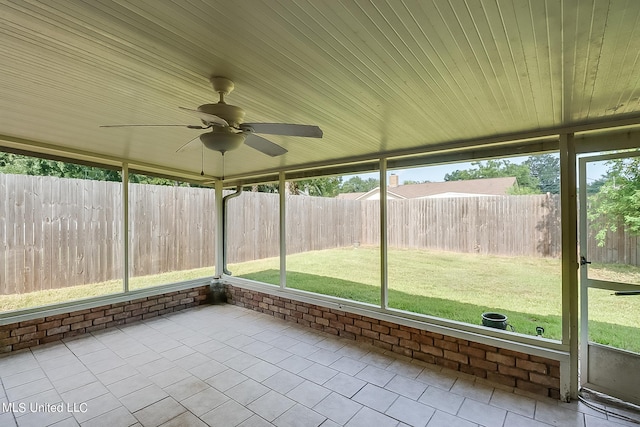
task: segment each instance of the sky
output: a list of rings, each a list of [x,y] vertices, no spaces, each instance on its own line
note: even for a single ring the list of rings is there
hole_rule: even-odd
[[[443,182],[445,174],[458,170],[463,170],[472,168],[471,162],[465,162],[463,163],[457,163],[433,166],[391,170],[388,172],[398,174],[400,184],[407,180],[420,182],[424,181],[437,182]],[[587,182],[591,182],[601,177],[606,172],[606,167],[602,161],[595,163],[590,163],[587,169]],[[526,160],[528,156],[507,158],[512,163],[520,164]],[[357,174],[363,179],[373,178],[378,179],[380,174],[376,173]],[[349,179],[350,176],[343,176],[343,182]]]

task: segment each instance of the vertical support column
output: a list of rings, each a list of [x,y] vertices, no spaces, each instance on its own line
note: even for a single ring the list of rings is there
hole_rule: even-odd
[[[387,240],[388,236],[387,217],[387,158],[380,158],[380,184],[379,188],[380,202],[380,258],[381,292],[381,308],[384,309],[388,308],[388,275]]]
[[[122,213],[123,217],[123,289],[125,293],[129,291],[129,174],[128,163],[122,163],[122,199],[123,209]]]
[[[286,185],[285,176],[285,172],[279,172],[279,184],[278,188],[279,196],[279,234],[280,278],[280,286],[283,290],[286,286],[286,193],[285,189]]]
[[[572,398],[577,398],[578,390],[578,296],[579,292],[578,285],[577,226],[578,228],[577,212],[576,158],[574,134],[562,134],[559,142],[560,160],[561,218],[562,260],[562,343],[569,346],[570,358],[568,363],[561,363],[560,376],[560,396],[562,400],[568,401]]]
[[[223,203],[223,182],[220,180],[215,180],[215,217],[216,221],[215,228],[215,239],[214,243],[215,247],[215,278],[219,278],[223,276],[224,260],[223,254],[224,250],[223,236],[224,232]]]

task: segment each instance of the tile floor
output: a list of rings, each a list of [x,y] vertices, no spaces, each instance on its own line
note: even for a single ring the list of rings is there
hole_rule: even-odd
[[[384,352],[235,306],[224,305],[200,307],[175,314],[19,352],[0,358],[0,426],[222,426],[364,426],[488,426],[550,426],[615,427],[634,424],[614,418],[575,402],[570,404],[520,394],[465,375]]]

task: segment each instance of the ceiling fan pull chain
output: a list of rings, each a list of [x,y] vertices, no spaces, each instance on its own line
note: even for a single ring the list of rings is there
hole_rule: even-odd
[[[201,145],[201,176],[204,176],[204,145]]]

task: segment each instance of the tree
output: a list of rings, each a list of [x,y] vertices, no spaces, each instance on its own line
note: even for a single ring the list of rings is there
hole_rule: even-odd
[[[558,155],[550,154],[544,154],[542,155],[531,156],[523,163],[529,167],[531,176],[537,178],[539,191],[543,193],[559,194],[560,190],[560,161]]]
[[[491,178],[506,177],[515,177],[518,184],[518,188],[514,190],[514,194],[534,194],[539,193],[539,179],[531,175],[531,170],[527,164],[516,164],[504,159],[497,160],[488,160],[485,162],[479,161],[470,163],[473,167],[471,169],[459,170],[446,174],[444,178],[445,181],[465,180]]]
[[[324,178],[317,178],[295,181],[292,182],[289,187],[291,194],[326,197],[334,197],[339,193],[342,180],[342,177],[326,177]]]
[[[354,176],[342,184],[340,188],[340,193],[348,193],[367,192],[379,186],[379,179],[369,178],[367,180],[363,180],[360,176]]]
[[[596,237],[599,246],[604,246],[607,231],[617,231],[617,227],[621,224],[631,233],[635,235],[640,235],[640,157],[617,159],[606,162],[609,167],[604,184],[600,187],[600,191],[589,197],[590,205],[587,218],[595,222],[597,228]]]

